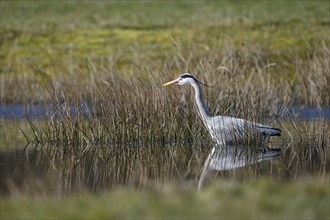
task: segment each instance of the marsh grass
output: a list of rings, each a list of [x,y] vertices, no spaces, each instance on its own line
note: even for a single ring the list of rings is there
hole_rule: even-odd
[[[88,85],[81,87],[81,84],[76,87],[72,83],[58,90],[53,87],[46,87],[50,99],[44,103],[46,115],[44,116],[46,123],[37,123],[30,121],[35,136],[30,138],[34,142],[44,143],[49,142],[89,143],[133,144],[138,145],[152,142],[161,143],[192,141],[194,136],[196,141],[205,139],[205,129],[201,126],[195,126],[201,124],[193,106],[193,101],[190,88],[182,92],[177,88],[172,91],[165,90],[160,88],[161,81],[151,78],[146,83],[144,79],[132,78],[124,80],[114,76],[106,77],[98,76],[90,80]],[[263,108],[264,112],[259,111],[258,115],[251,112],[259,107],[260,102],[254,106],[255,100],[240,96],[231,99],[227,97],[226,103],[222,102],[221,108],[214,111],[227,111],[229,115],[240,117],[250,118],[256,121],[267,116],[273,117],[272,112],[276,107],[276,103],[272,106],[268,105],[268,108]],[[85,96],[78,95],[84,89]],[[242,104],[234,106],[230,103],[238,103]],[[232,91],[238,94],[240,91]]]
[[[306,2],[301,5],[295,2],[265,3],[212,3],[208,4],[179,2],[164,4],[164,9],[154,2],[120,3],[99,2],[83,9],[86,14],[78,14],[80,23],[72,17],[76,11],[72,7],[74,3],[66,3],[60,6],[43,2],[28,3],[7,1],[0,4],[3,13],[1,47],[1,103],[20,103],[28,105],[42,103],[45,113],[43,122],[28,120],[34,135],[26,135],[28,141],[39,143],[51,143],[60,142],[74,144],[86,143],[90,144],[103,143],[130,145],[139,145],[150,142],[163,143],[202,141],[209,142],[209,138],[194,109],[191,88],[179,88],[161,89],[162,84],[184,72],[191,72],[201,81],[211,86],[204,88],[209,108],[214,115],[220,114],[243,118],[262,123],[277,125],[277,119],[293,104],[321,107],[330,105],[328,90],[330,78],[329,61],[329,18],[326,10],[330,6],[324,2]],[[25,12],[27,19],[14,26],[20,19],[12,15]],[[270,18],[267,12],[272,11],[274,7],[283,8]],[[36,13],[41,7],[50,14]],[[56,13],[62,14],[60,21],[54,20]],[[291,16],[281,16],[285,11]],[[93,10],[97,10],[100,15],[95,15]],[[160,19],[153,19],[156,14]]]
[[[47,79],[40,73],[40,87],[43,91],[43,105],[45,109],[44,122],[30,122],[31,127],[34,131],[34,136],[29,138],[32,142],[44,143],[49,142],[66,142],[75,144],[86,143],[92,144],[99,143],[105,143],[131,145],[139,145],[152,142],[165,144],[176,142],[209,141],[208,135],[200,120],[194,105],[193,90],[189,87],[182,87],[160,88],[164,82],[175,77],[169,68],[163,68],[162,72],[155,73],[149,69],[137,67],[132,63],[131,75],[127,76],[114,68],[112,61],[107,61],[102,64],[90,62],[90,72],[86,80],[79,80],[70,76],[63,76],[63,79]],[[300,98],[301,93],[296,93],[294,84],[290,84],[286,79],[280,78],[273,74],[274,64],[269,64],[261,67],[258,59],[252,55],[245,54],[247,60],[255,58],[255,63],[243,62],[239,69],[230,57],[218,57],[223,60],[220,68],[216,68],[213,64],[203,60],[194,65],[195,75],[202,81],[210,85],[203,88],[209,108],[214,115],[227,115],[242,118],[261,123],[277,125],[280,118],[286,114],[286,110]],[[299,90],[311,90],[307,101],[320,107],[329,98],[324,92],[327,85],[327,75],[323,75],[323,82],[312,82],[312,75],[317,73],[310,71],[300,78],[296,77],[296,81],[305,80],[299,86]],[[171,65],[180,65],[179,61],[172,61]],[[246,69],[251,69],[248,75]],[[326,67],[324,62],[322,68]],[[319,80],[316,76],[315,80]]]

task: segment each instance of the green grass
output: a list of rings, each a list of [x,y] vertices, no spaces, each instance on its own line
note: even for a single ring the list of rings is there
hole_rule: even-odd
[[[329,178],[315,180],[310,178],[295,182],[281,182],[262,179],[253,180],[244,184],[232,181],[220,181],[211,187],[201,192],[197,192],[192,189],[182,189],[168,185],[159,190],[147,189],[143,190],[125,189],[117,189],[113,191],[106,191],[91,195],[84,193],[64,196],[59,198],[50,198],[46,196],[37,196],[31,197],[19,196],[1,199],[1,218],[5,219],[30,218],[38,219],[49,218],[80,218],[84,219],[105,218],[121,219],[134,218],[200,218],[207,219],[211,218],[222,219],[300,219],[329,219]]]
[[[330,4],[326,1],[306,1],[300,2],[290,1],[266,2],[248,1],[238,1],[232,2],[228,1],[216,2],[198,1],[194,2],[188,1],[170,2],[148,1],[137,1],[133,2],[127,1],[120,1],[106,2],[102,1],[88,2],[68,1],[58,5],[56,2],[40,1],[35,1],[34,3],[23,1],[1,1],[2,22],[19,28],[38,28],[45,24],[67,28],[93,26],[111,26],[145,28],[149,28],[173,26],[187,26],[191,27],[210,24],[208,23],[223,24],[230,22],[242,23],[275,21],[282,22],[303,22],[312,23],[316,21],[328,22]]]
[[[168,75],[172,77],[184,71],[190,71],[196,74],[208,76],[215,72],[222,74],[227,74],[221,67],[228,69],[231,73],[250,74],[257,69],[266,67],[270,62],[277,66],[266,70],[274,76],[274,85],[288,84],[293,91],[295,102],[311,105],[328,105],[330,101],[326,91],[329,72],[327,59],[330,39],[329,22],[329,1],[282,1],[274,2],[270,1],[260,2],[248,1],[232,2],[228,1],[212,2],[174,2],[126,2],[116,1],[82,2],[68,1],[61,4],[47,1],[1,1],[1,50],[0,77],[2,82],[1,91],[1,103],[24,102],[40,102],[45,99],[43,86],[39,84],[41,80],[39,74],[44,74],[48,82],[59,85],[76,79],[80,84],[89,83],[91,74],[97,72],[104,76],[110,73],[124,77],[162,78]],[[318,86],[315,90],[307,80],[311,80]],[[310,90],[315,94],[311,101]],[[299,88],[302,83],[307,88]],[[312,76],[306,76],[303,72],[306,72]],[[288,88],[277,88],[282,91]]]

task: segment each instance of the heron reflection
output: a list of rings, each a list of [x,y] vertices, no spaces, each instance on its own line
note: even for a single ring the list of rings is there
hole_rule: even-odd
[[[204,167],[199,179],[198,190],[201,190],[210,174],[212,170],[219,171],[230,170],[256,163],[267,160],[270,160],[277,157],[281,154],[281,149],[276,149],[265,147],[260,147],[239,145],[235,146],[231,145],[226,145],[222,146],[216,145],[211,151],[206,160],[204,164]]]

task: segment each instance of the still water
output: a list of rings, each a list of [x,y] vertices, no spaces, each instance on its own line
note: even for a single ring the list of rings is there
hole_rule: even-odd
[[[330,168],[329,157],[330,153],[329,148],[321,145],[316,147],[307,144],[303,146],[285,144],[281,146],[282,151],[247,147],[247,146],[214,147],[198,145],[181,145],[129,147],[93,146],[28,146],[23,150],[13,150],[0,153],[1,169],[1,178],[0,189],[3,196],[14,192],[35,193],[48,193],[58,195],[65,193],[86,190],[95,192],[116,187],[153,188],[161,187],[165,183],[174,183],[180,186],[200,190],[212,182],[228,178],[242,181],[255,178],[259,176],[263,176],[280,180],[294,180],[309,175],[323,176],[329,174]]]
[[[327,108],[323,112],[322,118],[316,119],[314,110],[308,110],[311,114],[293,124],[284,121],[282,125],[284,136],[280,138],[274,137],[269,145],[270,149],[253,146],[214,146],[210,143],[173,144],[161,145],[153,144],[142,146],[87,145],[81,146],[59,144],[45,145],[28,145],[24,147],[24,141],[16,141],[21,133],[17,126],[13,129],[18,134],[10,136],[8,132],[11,124],[17,125],[12,118],[24,121],[24,114],[18,106],[12,115],[2,106],[1,111],[1,117],[7,120],[1,119],[1,144],[14,143],[14,147],[2,147],[0,153],[0,189],[1,197],[15,193],[43,193],[57,195],[85,190],[95,192],[121,187],[145,189],[162,187],[165,183],[169,183],[195,190],[200,190],[212,183],[226,179],[241,181],[262,177],[270,178],[282,181],[300,180],[307,176],[326,177],[330,175],[330,152],[329,139],[330,123]],[[38,111],[34,110],[30,117],[39,117]],[[308,114],[301,111],[301,115]]]
[[[42,118],[45,116],[50,116],[54,112],[51,106],[46,106],[41,104],[37,105],[22,105],[18,104],[10,105],[0,105],[0,118],[8,118],[23,119],[28,117],[32,119],[37,119]],[[296,105],[287,109],[286,113],[295,117],[301,120],[309,120],[314,119],[325,118],[330,119],[330,107],[311,108],[313,107],[300,106]],[[88,102],[83,102],[79,105],[80,109],[76,109],[75,107],[69,107],[70,113],[74,115],[79,111],[84,111],[84,113],[92,115],[93,108],[86,103]]]

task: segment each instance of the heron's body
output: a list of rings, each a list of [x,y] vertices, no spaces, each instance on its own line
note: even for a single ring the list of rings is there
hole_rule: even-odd
[[[205,103],[200,85],[196,78],[190,74],[185,73],[175,80],[168,82],[162,86],[166,86],[174,84],[183,85],[189,84],[194,88],[195,92],[195,97],[197,106],[202,120],[209,132],[214,141],[218,144],[225,145],[240,144],[252,140],[257,142],[260,141],[264,141],[266,137],[273,136],[281,136],[281,130],[277,128],[270,126],[260,124],[243,119],[225,116],[217,116],[213,117],[208,110]]]
[[[250,141],[253,140],[259,143],[262,143],[266,137],[271,136],[278,136],[282,133],[279,129],[269,126],[264,125],[246,120],[238,118],[223,116],[212,117],[206,121],[206,125],[213,139],[219,144],[224,144],[228,145],[237,144],[242,144],[246,141]]]

